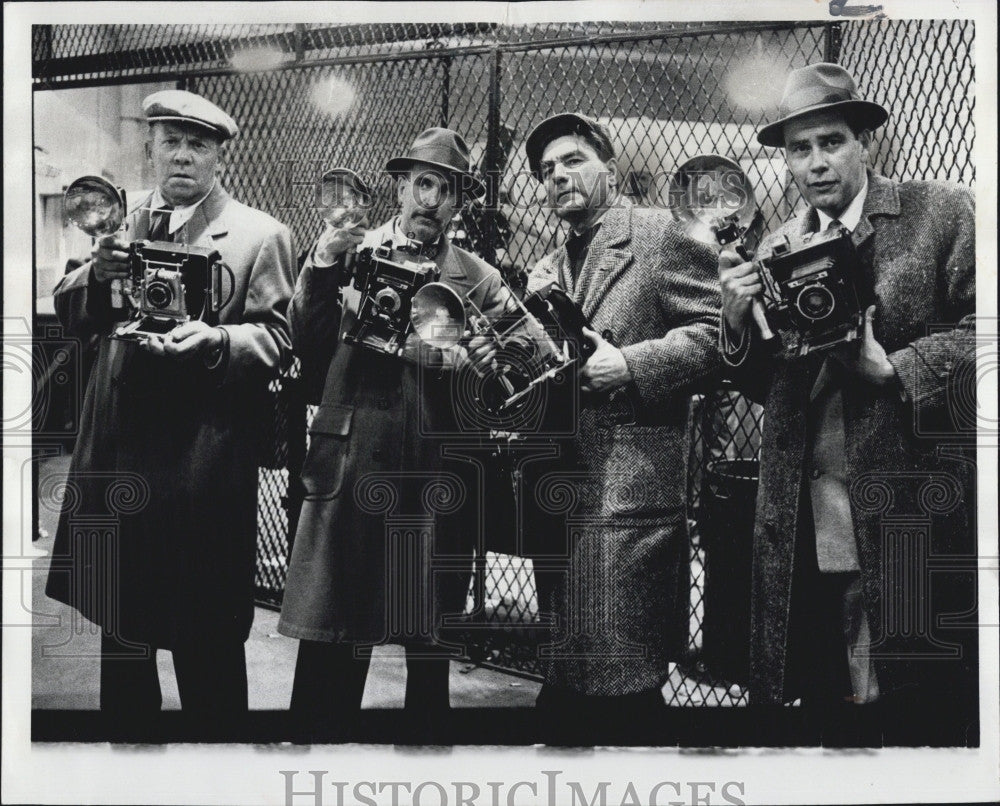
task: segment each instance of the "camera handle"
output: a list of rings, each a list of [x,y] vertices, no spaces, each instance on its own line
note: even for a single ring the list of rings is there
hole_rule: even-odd
[[[754,297],[751,303],[751,309],[754,320],[764,341],[770,341],[774,339],[775,335],[771,329],[767,320],[765,308],[760,298]],[[742,243],[735,243],[735,250],[740,257],[747,262],[753,260]]]
[[[213,286],[212,303],[212,310],[217,312],[228,305],[232,301],[236,288],[236,281],[234,273],[230,267],[225,263],[220,261],[218,265],[228,273],[230,280],[230,292],[224,303],[219,303],[219,298],[221,298],[221,291],[217,294]]]

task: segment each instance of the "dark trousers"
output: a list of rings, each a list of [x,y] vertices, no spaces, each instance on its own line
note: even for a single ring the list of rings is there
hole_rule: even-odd
[[[371,647],[352,644],[300,640],[290,706],[293,723],[298,729],[312,733],[342,732],[355,724],[360,712],[370,661]],[[406,647],[407,674],[404,707],[413,716],[429,717],[446,713],[449,707],[449,683],[450,661],[446,655],[427,657],[434,651],[425,647]]]
[[[244,641],[191,642],[171,649],[182,709],[188,717],[223,729],[246,714],[248,709],[248,685]],[[135,724],[147,721],[161,710],[162,698],[156,662],[156,648],[123,642],[114,636],[101,635],[100,709],[116,724]]]

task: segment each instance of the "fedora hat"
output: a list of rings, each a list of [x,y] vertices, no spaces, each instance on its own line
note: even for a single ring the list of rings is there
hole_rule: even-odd
[[[788,76],[778,111],[779,119],[763,127],[757,134],[759,144],[772,147],[784,147],[784,125],[790,121],[809,114],[821,111],[836,111],[857,122],[865,129],[873,129],[885,124],[889,112],[879,104],[861,99],[854,79],[849,72],[839,65],[830,63],[818,63],[793,70]]]
[[[568,135],[589,135],[598,145],[598,156],[605,161],[615,157],[615,150],[606,128],[596,120],[578,113],[561,113],[545,119],[535,126],[526,138],[525,149],[531,172],[537,180],[542,181],[540,166],[541,157],[546,146],[555,139]]]
[[[386,165],[386,171],[393,176],[408,173],[413,166],[418,164],[431,166],[444,172],[462,177],[461,188],[463,195],[475,198],[483,196],[487,190],[485,184],[473,174],[469,148],[461,136],[447,128],[434,127],[425,130],[417,136],[406,155],[390,159]]]

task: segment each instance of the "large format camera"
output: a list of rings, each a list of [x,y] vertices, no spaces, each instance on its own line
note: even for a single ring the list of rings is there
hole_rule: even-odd
[[[353,286],[362,293],[356,322],[342,337],[346,343],[362,345],[390,355],[401,355],[406,337],[412,329],[410,314],[414,294],[422,287],[437,280],[440,273],[434,262],[420,259],[419,245],[407,244],[394,248],[390,243],[362,250],[351,261],[346,261],[340,284],[345,286],[353,279]]]
[[[235,281],[230,270],[223,264],[216,250],[164,241],[139,240],[129,245],[129,276],[123,280],[113,280],[111,286],[112,307],[118,310],[127,321],[112,332],[112,339],[141,340],[151,335],[163,335],[190,319],[200,319],[211,325],[218,324],[218,312],[229,300],[222,301],[222,271],[228,271],[231,281],[230,299],[235,291]],[[83,176],[71,183],[64,195],[64,209],[67,219],[94,239],[122,231],[127,207],[124,191],[98,176]]]
[[[132,306],[131,320],[115,329],[111,337],[126,340],[137,340],[153,335],[162,335],[190,319],[200,319],[210,325],[218,325],[218,311],[223,307],[221,278],[223,266],[217,250],[162,241],[135,241],[130,246],[130,276],[126,279],[124,291]]]
[[[769,253],[757,256],[756,269],[764,288],[763,303],[755,300],[753,314],[765,342],[775,339],[770,324],[790,332],[795,343],[784,345],[787,351],[798,357],[858,339],[861,334],[864,320],[856,284],[859,268],[856,252],[849,232],[843,226],[791,239],[787,237],[772,243]],[[692,237],[718,248],[731,247],[745,260],[753,259],[743,240],[760,219],[752,187],[737,163],[720,155],[700,155],[685,162],[671,179],[670,194],[672,213]]]
[[[799,357],[843,343],[856,341],[862,333],[864,318],[855,281],[858,271],[858,260],[850,233],[844,227],[834,227],[821,232],[807,234],[793,240],[786,237],[772,244],[770,253],[759,259],[758,270],[765,287],[765,306],[780,327],[790,326],[798,336],[798,344],[791,348]]]

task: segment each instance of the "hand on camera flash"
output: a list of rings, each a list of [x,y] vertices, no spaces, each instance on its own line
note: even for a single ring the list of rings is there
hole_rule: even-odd
[[[630,382],[632,377],[622,352],[599,334],[584,326],[583,333],[597,348],[581,369],[581,387],[583,391],[596,393],[615,389]]]

